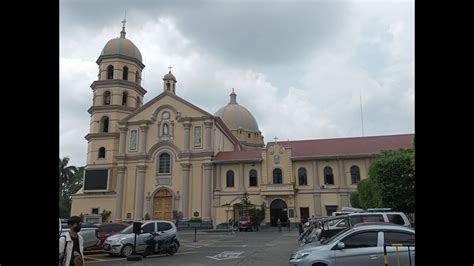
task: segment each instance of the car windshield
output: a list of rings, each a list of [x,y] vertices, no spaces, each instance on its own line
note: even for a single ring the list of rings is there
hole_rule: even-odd
[[[325,245],[333,243],[336,238],[347,231],[351,229],[351,228],[348,227],[341,231],[336,234],[330,238],[319,242],[323,245]]]
[[[240,221],[247,221],[248,219],[248,217],[240,217]]]
[[[133,229],[133,225],[131,225],[125,228],[125,229],[121,231],[121,234],[128,234],[132,233]]]

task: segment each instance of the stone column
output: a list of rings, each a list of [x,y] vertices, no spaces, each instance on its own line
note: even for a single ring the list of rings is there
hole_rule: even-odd
[[[348,192],[342,192],[340,193],[341,207],[350,207],[349,202],[348,196]]]
[[[221,191],[221,170],[222,166],[219,164],[217,165],[216,182],[216,186],[215,190],[217,191]]]
[[[205,123],[204,121],[205,129],[205,133],[204,131],[205,137],[205,141],[204,145],[205,149],[206,150],[210,151],[211,149],[211,139],[212,141],[211,135],[212,137],[211,131],[213,123],[210,121],[206,121]]]
[[[344,169],[344,164],[342,159],[339,159],[338,161],[339,179],[340,177],[339,184],[340,182],[339,187],[341,188],[345,188],[347,186],[346,181]]]
[[[344,167],[344,163],[342,159],[339,159],[338,162],[339,168],[340,184],[339,189],[339,193],[341,205],[341,207],[349,207],[348,193],[346,187],[347,189],[347,184],[345,176]]]
[[[143,216],[144,204],[144,200],[145,194],[144,196],[145,186],[145,181],[146,165],[139,165],[137,166],[138,172],[137,180],[136,195],[135,218],[137,220],[142,220]]]
[[[320,187],[319,171],[316,159],[312,161],[313,181],[313,198],[314,212],[316,217],[321,216],[322,216],[321,196]]]
[[[317,190],[320,189],[319,177],[319,173],[317,165],[317,161],[315,160],[313,160],[312,163],[313,181],[313,190]]]
[[[184,151],[189,151],[190,149],[190,133],[191,123],[188,121],[187,121],[183,123],[184,129]]]
[[[322,195],[318,192],[319,193],[313,194],[314,205],[314,209],[315,215],[316,217],[321,216],[322,216],[321,196]]]
[[[182,171],[183,182],[182,197],[182,207],[183,219],[189,219],[189,176],[190,168],[191,164],[187,163],[181,163]]]
[[[238,186],[238,192],[244,192],[244,181],[243,183],[244,177],[244,167],[242,163],[239,164],[240,169],[239,169]]]
[[[116,193],[115,217],[114,222],[119,223],[120,223],[122,219],[122,215],[123,209],[122,211],[123,205],[123,193],[124,179],[125,167],[121,166],[120,166],[118,167],[117,168],[117,174]]]
[[[146,152],[146,143],[147,133],[148,125],[142,125],[138,128],[140,128],[139,143],[139,151],[141,154],[145,154]]]
[[[212,164],[210,163],[204,163],[203,166],[204,173],[203,184],[203,205],[204,203],[203,210],[203,219],[206,220],[211,220],[211,174]]]
[[[124,156],[125,155],[126,139],[127,128],[125,127],[121,127],[119,128],[120,132],[119,149],[119,151],[118,155],[120,156]]]

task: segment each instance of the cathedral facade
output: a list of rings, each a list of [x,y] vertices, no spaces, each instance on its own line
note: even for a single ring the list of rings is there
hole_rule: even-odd
[[[411,147],[415,134],[348,138],[274,142],[265,142],[256,120],[249,110],[238,103],[236,93],[232,90],[228,104],[212,114],[179,97],[176,77],[169,71],[163,78],[163,92],[147,103],[143,103],[143,97],[147,92],[141,85],[142,72],[145,66],[139,49],[127,38],[124,27],[118,37],[108,41],[97,60],[99,71],[97,79],[91,85],[93,92],[92,106],[87,110],[90,114],[90,131],[85,137],[88,142],[87,160],[83,187],[73,196],[71,215],[83,214],[89,222],[126,221],[150,219],[174,220],[174,214],[182,212],[182,220],[199,218],[214,225],[224,223],[230,219],[237,220],[242,213],[242,203],[245,196],[258,207],[266,209],[265,223],[274,225],[278,218],[297,222],[301,217],[325,216],[346,206],[350,206],[349,194],[356,190],[357,182],[366,178],[371,158],[382,151]],[[108,212],[109,216],[101,217],[101,213]]]

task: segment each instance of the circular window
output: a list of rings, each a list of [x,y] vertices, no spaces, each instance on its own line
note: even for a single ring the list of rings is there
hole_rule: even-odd
[[[163,119],[169,119],[169,115],[170,116],[168,112],[164,112],[162,116]]]

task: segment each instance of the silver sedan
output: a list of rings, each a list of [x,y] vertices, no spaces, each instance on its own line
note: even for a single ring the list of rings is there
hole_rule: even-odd
[[[408,244],[413,246],[410,247],[411,265],[415,265],[414,254],[415,256],[415,231],[407,227],[396,225],[365,225],[345,229],[328,240],[321,241],[321,245],[306,245],[295,250],[292,254],[289,261],[289,266],[312,265],[324,266],[345,265],[350,266],[354,265],[377,266],[384,265],[384,243],[388,245],[395,244]],[[387,254],[389,265],[397,265],[395,260],[400,259],[400,265],[409,265],[410,260],[408,256],[408,247],[402,246],[398,248],[398,252],[395,247],[387,246]]]

